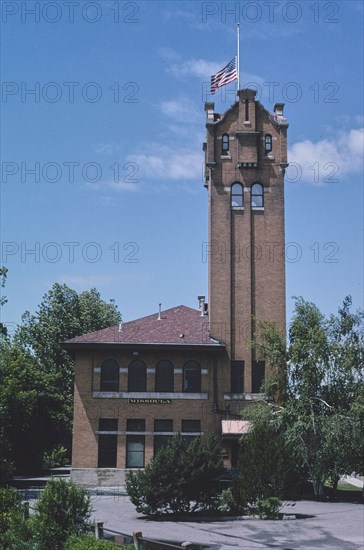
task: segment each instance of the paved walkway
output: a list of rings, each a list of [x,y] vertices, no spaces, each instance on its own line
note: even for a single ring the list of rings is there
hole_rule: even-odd
[[[104,521],[104,527],[127,534],[139,529],[145,537],[160,540],[184,542],[189,541],[200,544],[205,544],[215,550],[250,549],[267,549],[278,548],[282,550],[293,550],[298,549],[313,550],[325,548],[332,550],[364,550],[364,508],[363,504],[304,501],[297,502],[294,507],[288,504],[283,508],[281,512],[305,514],[315,516],[307,519],[274,521],[253,520],[239,520],[204,522],[186,522],[152,521],[142,518],[135,510],[128,497],[121,495],[117,496],[92,496],[94,510],[93,517],[99,521]]]

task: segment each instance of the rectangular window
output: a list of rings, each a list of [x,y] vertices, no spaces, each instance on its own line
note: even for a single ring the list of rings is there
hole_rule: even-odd
[[[145,436],[139,435],[130,435],[126,437],[126,468],[144,468],[145,439]]]
[[[156,455],[159,450],[163,447],[168,445],[171,440],[172,440],[173,436],[161,435],[155,435],[154,438],[154,456]]]
[[[154,422],[154,431],[157,432],[172,432],[173,430],[173,420],[167,419],[155,419]]]
[[[261,387],[264,381],[265,377],[265,362],[263,361],[253,361],[252,370],[252,393],[260,393],[261,391]]]
[[[99,421],[99,431],[109,431],[111,432],[118,431],[118,419],[108,418],[100,418]]]
[[[145,419],[127,419],[126,424],[126,431],[133,432],[138,432],[136,431],[145,432]]]
[[[244,361],[238,360],[232,360],[231,363],[231,393],[244,393]]]
[[[199,420],[182,420],[182,432],[201,432],[201,421]]]
[[[117,435],[108,435],[104,434],[102,435],[98,435],[98,468],[116,468],[117,462]]]

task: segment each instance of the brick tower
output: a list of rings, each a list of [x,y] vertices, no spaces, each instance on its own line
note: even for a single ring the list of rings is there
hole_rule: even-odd
[[[214,113],[214,103],[205,103],[207,136],[205,146],[205,186],[208,190],[209,234],[206,252],[209,264],[209,315],[211,336],[226,342],[227,356],[218,367],[218,407],[221,413],[228,410],[231,418],[237,418],[237,413],[247,400],[257,399],[265,373],[269,366],[264,364],[251,348],[250,342],[255,332],[255,319],[275,321],[280,328],[285,329],[284,178],[284,173],[287,166],[287,144],[286,137],[288,122],[283,115],[284,104],[276,104],[272,115],[255,98],[256,92],[248,89],[238,90],[238,100],[222,115]]]

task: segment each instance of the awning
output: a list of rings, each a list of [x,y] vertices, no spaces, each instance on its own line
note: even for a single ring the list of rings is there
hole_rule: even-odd
[[[240,436],[245,434],[249,432],[251,425],[251,421],[241,420],[222,420],[221,425],[222,423],[222,436]]]

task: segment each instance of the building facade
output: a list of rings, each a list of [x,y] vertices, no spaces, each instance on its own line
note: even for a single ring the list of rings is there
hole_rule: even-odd
[[[73,438],[72,479],[76,482],[89,485],[113,485],[124,482],[126,470],[144,467],[163,444],[177,432],[191,438],[213,433],[222,435],[225,467],[234,466],[237,459],[238,439],[248,427],[240,419],[241,408],[260,397],[260,389],[269,368],[255,353],[250,344],[256,332],[256,320],[271,320],[284,330],[285,322],[284,172],[287,166],[287,121],[283,115],[283,104],[276,104],[272,115],[256,99],[253,90],[239,90],[237,101],[222,115],[214,113],[214,103],[206,103],[205,184],[208,194],[209,228],[204,252],[208,261],[209,290],[208,305],[200,295],[198,310],[180,306],[123,324],[71,339],[64,345],[75,358],[75,384]]]

